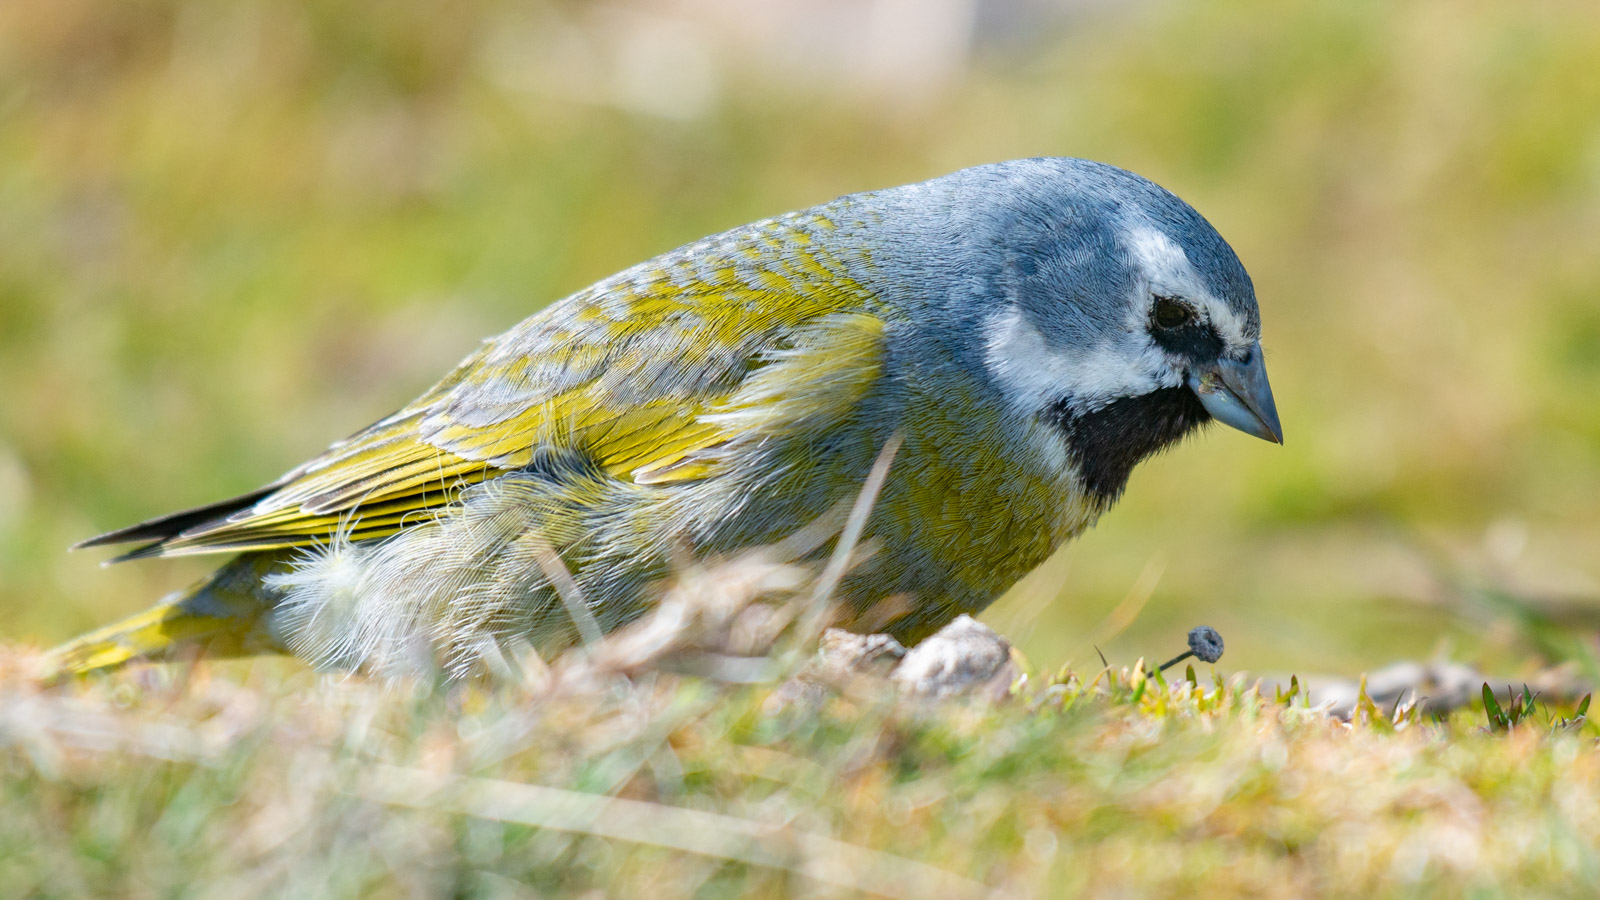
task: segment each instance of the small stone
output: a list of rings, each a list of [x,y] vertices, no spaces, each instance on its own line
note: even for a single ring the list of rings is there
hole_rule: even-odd
[[[890,634],[862,635],[831,627],[822,635],[817,657],[811,665],[840,674],[864,674],[882,677],[888,676],[908,651]]]
[[[906,649],[893,636],[886,634],[862,635],[831,627],[822,635],[817,653],[798,674],[779,687],[772,697],[773,708],[787,707],[793,704],[814,705],[821,703],[830,693],[859,678],[886,678],[906,654]]]
[[[961,615],[938,632],[912,648],[890,676],[906,693],[934,699],[946,699],[963,695],[980,696],[997,701],[1007,696],[1018,671],[1012,661],[1010,644],[994,631],[967,615]]]

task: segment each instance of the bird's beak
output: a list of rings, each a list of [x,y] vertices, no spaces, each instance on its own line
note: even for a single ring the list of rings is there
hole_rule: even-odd
[[[1261,347],[1258,342],[1251,345],[1247,354],[1241,359],[1221,359],[1213,366],[1190,373],[1186,382],[1213,418],[1227,425],[1260,438],[1279,444],[1283,444],[1283,433],[1265,368]]]

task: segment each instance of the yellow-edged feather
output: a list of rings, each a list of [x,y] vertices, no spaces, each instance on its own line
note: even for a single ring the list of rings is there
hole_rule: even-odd
[[[800,421],[824,407],[837,412],[855,402],[877,374],[883,323],[861,311],[867,292],[826,260],[814,258],[803,235],[786,230],[786,254],[776,259],[754,252],[775,235],[753,231],[751,247],[722,247],[725,263],[669,264],[622,273],[532,318],[481,348],[433,388],[401,411],[342,441],[229,513],[159,537],[127,557],[174,555],[314,546],[339,533],[354,539],[387,537],[449,502],[460,488],[530,465],[539,446],[581,452],[610,477],[651,486],[708,478],[718,472],[715,449],[743,432],[781,426],[784,418]],[[91,543],[122,539],[115,532]]]

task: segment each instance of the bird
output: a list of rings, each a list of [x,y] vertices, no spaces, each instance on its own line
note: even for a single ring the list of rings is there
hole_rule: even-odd
[[[194,554],[237,554],[211,575],[144,612],[63,645],[51,654],[59,673],[83,673],[200,646],[216,657],[285,652],[322,667],[397,677],[431,671],[466,677],[517,640],[549,654],[578,643],[583,622],[607,633],[647,613],[685,550],[712,555],[774,544],[855,497],[888,444],[898,448],[863,528],[876,551],[836,586],[836,625],[883,630],[910,645],[963,613],[975,614],[1113,507],[1136,465],[1214,421],[1281,445],[1284,436],[1265,368],[1255,287],[1234,250],[1205,218],[1171,192],[1122,168],[1082,159],[1043,157],[981,165],[915,184],[856,194],[716,234],[640,263],[552,304],[481,346],[422,396],[255,491],[90,538],[79,547],[139,543],[112,562]],[[552,581],[552,559],[569,578],[584,612],[569,611]]]

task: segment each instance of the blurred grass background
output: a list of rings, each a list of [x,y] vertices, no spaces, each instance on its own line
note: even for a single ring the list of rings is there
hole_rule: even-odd
[[[103,569],[66,546],[100,531],[253,488],[411,398],[485,337],[597,278],[710,232],[849,192],[929,178],[968,165],[1028,155],[1082,155],[1134,169],[1189,199],[1234,245],[1257,281],[1272,377],[1289,441],[1283,449],[1219,430],[1141,468],[1121,506],[986,616],[1040,664],[1092,660],[1096,640],[1114,660],[1170,653],[1191,624],[1213,624],[1228,638],[1228,668],[1349,672],[1438,649],[1505,662],[1529,656],[1522,634],[1452,584],[1491,585],[1583,620],[1600,605],[1600,6],[1571,2],[1072,3],[977,0],[774,3],[245,2],[60,0],[0,6],[0,626],[10,641],[49,643],[149,604],[217,560],[160,561]]]

